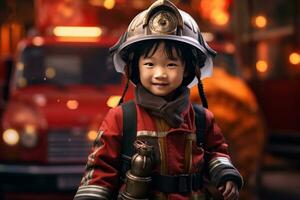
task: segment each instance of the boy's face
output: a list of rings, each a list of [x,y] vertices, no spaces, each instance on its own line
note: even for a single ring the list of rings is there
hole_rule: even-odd
[[[143,54],[139,59],[139,72],[141,84],[149,91],[155,95],[160,96],[165,96],[169,94],[179,87],[183,81],[184,71],[185,67],[183,62],[177,53],[175,49],[171,50],[174,58],[169,58],[166,53],[164,43],[160,43],[156,51],[153,55],[149,57],[145,57]]]

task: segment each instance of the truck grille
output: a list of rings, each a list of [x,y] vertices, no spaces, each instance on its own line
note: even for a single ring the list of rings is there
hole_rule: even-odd
[[[53,130],[50,130],[48,136],[48,161],[51,162],[85,162],[87,159],[88,154],[91,148],[92,143],[87,139],[86,135],[86,131],[82,129],[57,129]]]

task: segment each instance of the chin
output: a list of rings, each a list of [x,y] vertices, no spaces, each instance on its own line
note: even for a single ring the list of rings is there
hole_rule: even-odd
[[[169,95],[171,92],[157,91],[151,91],[154,95],[162,97]]]

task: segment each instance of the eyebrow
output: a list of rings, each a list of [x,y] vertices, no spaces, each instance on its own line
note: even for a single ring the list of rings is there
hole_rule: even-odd
[[[181,60],[175,57],[169,57],[168,59],[172,60],[173,61],[178,61]]]
[[[181,59],[174,57],[169,57],[167,58],[173,61],[178,61]],[[144,56],[144,59],[156,59],[152,57],[154,56]]]

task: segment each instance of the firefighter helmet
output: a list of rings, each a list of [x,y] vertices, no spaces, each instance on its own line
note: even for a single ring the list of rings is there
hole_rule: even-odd
[[[110,50],[113,57],[113,61],[117,72],[125,74],[125,63],[121,56],[122,51],[128,47],[142,41],[149,40],[158,39],[171,40],[185,43],[192,46],[205,56],[205,61],[204,66],[201,66],[201,79],[211,76],[212,72],[212,58],[217,54],[204,40],[197,24],[193,18],[187,13],[177,8],[174,4],[167,0],[157,0],[146,10],[138,14],[130,23],[126,32],[121,36],[119,40]],[[189,85],[190,86],[196,84],[197,80],[194,74]]]

